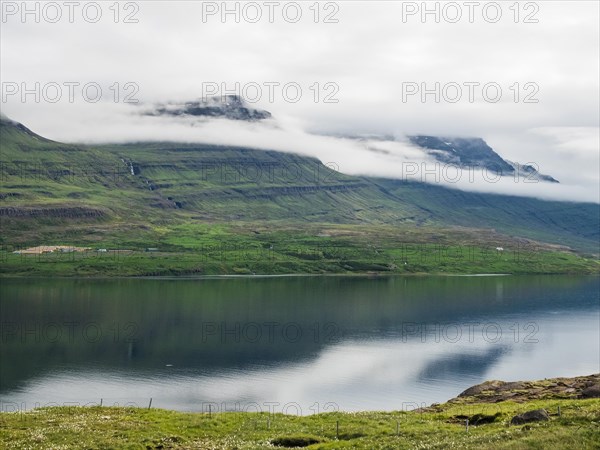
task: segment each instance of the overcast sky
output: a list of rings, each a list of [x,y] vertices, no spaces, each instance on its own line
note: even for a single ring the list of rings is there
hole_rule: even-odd
[[[315,9],[310,1],[297,6],[278,1],[271,11],[265,2],[240,3],[239,24],[233,14],[221,18],[221,2],[121,2],[116,24],[113,2],[100,3],[101,18],[93,24],[98,11],[90,2],[80,2],[73,10],[71,24],[68,5],[28,2],[29,9],[40,8],[39,24],[34,13],[22,17],[22,2],[2,2],[0,70],[3,113],[51,139],[73,142],[97,142],[165,139],[243,145],[304,153],[336,164],[343,173],[398,176],[400,162],[428,160],[402,141],[406,134],[483,137],[504,159],[537,165],[540,171],[561,180],[561,187],[511,181],[458,183],[453,187],[572,200],[599,201],[600,138],[599,133],[599,7],[597,1],[564,1],[523,2],[511,9],[514,2],[478,2],[471,11],[466,2],[427,2],[428,8],[440,11],[438,24],[434,13],[422,17],[422,2],[322,2]],[[207,83],[226,84],[232,90],[236,82],[251,95],[257,95],[254,82],[262,87],[262,94],[252,106],[270,111],[275,119],[263,124],[232,123],[222,120],[193,124],[188,121],[140,116],[139,111],[148,104],[199,99],[207,90]],[[102,90],[103,98],[94,103],[85,100],[81,88],[86,83],[96,83]],[[400,142],[355,141],[337,137],[347,135],[390,135]],[[35,83],[40,83],[40,99],[20,96],[23,87],[36,90]],[[435,89],[440,82],[438,103],[433,92],[424,98],[414,89]],[[77,82],[72,103],[65,83]],[[383,146],[388,154],[368,152],[368,146]],[[298,102],[292,102],[297,86],[303,91]],[[53,103],[57,91],[53,82],[61,86],[61,98]],[[267,83],[276,83],[270,100]],[[139,105],[124,102],[127,94]],[[463,97],[456,102],[457,85]],[[259,9],[263,16],[252,24]],[[303,17],[293,23],[299,9]],[[115,103],[115,89],[121,94]],[[87,90],[93,99],[95,89]]]

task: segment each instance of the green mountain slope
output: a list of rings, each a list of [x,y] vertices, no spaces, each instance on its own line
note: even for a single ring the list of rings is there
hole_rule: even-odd
[[[368,247],[420,243],[453,246],[505,246],[512,249],[531,240],[571,247],[579,252],[598,255],[599,207],[594,204],[540,201],[536,199],[465,192],[422,183],[348,176],[332,170],[315,159],[287,153],[197,144],[149,143],[97,146],[68,145],[44,139],[19,124],[2,119],[0,126],[0,223],[5,251],[25,246],[57,244],[139,250],[151,247],[170,252],[197,250],[204,245],[228,245],[269,249],[297,243],[302,250],[287,249],[286,256],[315,251],[319,260],[325,258],[320,246],[353,247],[360,254]],[[397,257],[389,257],[363,269],[396,266]],[[301,266],[293,265],[281,271],[307,270],[311,258],[304,255]],[[353,269],[361,265],[344,264]]]
[[[598,204],[538,200],[534,198],[466,192],[423,183],[409,183],[391,180],[381,180],[377,184],[385,188],[388,192],[407,203],[419,205],[426,209],[431,220],[448,225],[458,225],[467,227],[488,228],[513,236],[518,236],[572,247],[581,251],[597,254],[600,238],[599,214],[600,208]]]

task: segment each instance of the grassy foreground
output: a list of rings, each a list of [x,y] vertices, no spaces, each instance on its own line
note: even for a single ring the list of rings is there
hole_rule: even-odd
[[[600,399],[574,400],[539,400],[520,403],[515,402],[459,404],[448,403],[419,411],[341,413],[330,413],[301,417],[290,415],[259,413],[185,413],[153,409],[105,407],[65,407],[45,408],[24,412],[0,414],[0,447],[18,449],[97,449],[120,448],[144,449],[256,449],[292,447],[296,446],[317,449],[355,448],[360,449],[388,449],[407,448],[430,449],[465,448],[519,449],[523,448],[584,449],[600,448]],[[547,409],[551,420],[523,425],[510,425],[510,420],[514,415],[539,408]],[[465,418],[469,417],[474,424],[477,414],[496,417],[493,422],[469,427],[466,432]],[[558,417],[559,405],[562,413]]]

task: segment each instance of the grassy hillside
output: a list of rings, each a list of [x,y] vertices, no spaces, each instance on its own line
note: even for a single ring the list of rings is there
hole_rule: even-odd
[[[57,143],[43,138],[12,122],[0,121],[0,180],[1,274],[130,275],[204,273],[328,273],[377,271],[397,273],[448,272],[573,273],[598,271],[598,262],[578,255],[598,255],[599,205],[546,202],[534,199],[463,192],[426,184],[348,176],[335,171],[314,159],[286,153],[195,144],[147,143],[90,147]],[[22,247],[58,244],[131,251],[107,254],[20,256],[11,252]],[[420,254],[418,263],[407,258],[406,253]],[[143,251],[147,248],[160,249],[153,255]],[[506,251],[498,254],[494,248],[503,247]]]
[[[90,407],[44,408],[28,412],[0,413],[0,443],[13,449],[80,448],[96,449],[115,448],[148,449],[266,449],[281,448],[340,449],[347,448],[372,450],[397,448],[416,449],[522,449],[526,448],[579,449],[597,449],[599,440],[600,399],[583,400],[540,400],[521,403],[507,402],[492,404],[475,403],[467,405],[447,404],[421,411],[331,413],[300,417],[291,415],[260,413],[186,413],[142,408]],[[545,409],[551,413],[549,421],[509,426],[510,420],[514,415],[536,409]],[[467,433],[466,418],[471,418],[471,424]],[[483,424],[481,418],[493,421]],[[560,405],[561,415],[556,414]]]
[[[378,183],[398,197],[406,201],[426,207],[430,215],[441,223],[481,228],[492,228],[500,232],[513,236],[519,236],[546,242],[569,246],[582,251],[598,255],[600,248],[600,206],[593,204],[552,201],[542,201],[534,198],[466,192],[423,183],[407,183],[391,180],[383,180]]]

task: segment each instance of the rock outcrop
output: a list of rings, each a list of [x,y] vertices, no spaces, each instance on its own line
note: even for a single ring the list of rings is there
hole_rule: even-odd
[[[223,118],[231,120],[252,121],[257,121],[271,118],[270,112],[249,107],[241,97],[237,95],[226,95],[221,97],[212,97],[180,104],[171,104],[159,105],[151,112],[147,115],[160,116],[190,116],[210,118]]]
[[[549,416],[547,411],[543,409],[538,409],[536,410],[528,411],[524,413],[514,416],[511,420],[511,425],[521,425],[527,423],[541,421],[549,421]]]
[[[477,402],[490,403],[505,401],[523,402],[541,399],[568,399],[591,398],[600,398],[600,374],[570,378],[560,378],[530,381],[507,382],[496,380],[488,381],[471,387],[462,392],[459,396],[448,401],[454,403],[473,403]]]

